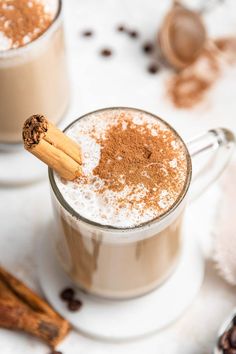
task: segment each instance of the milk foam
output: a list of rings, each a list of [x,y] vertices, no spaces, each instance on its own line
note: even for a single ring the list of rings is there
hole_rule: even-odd
[[[12,40],[5,36],[4,33],[3,34],[0,30],[0,51],[4,51],[8,50],[12,48]]]
[[[104,139],[107,129],[112,125],[116,125],[118,117],[123,113],[127,114],[127,110],[107,110],[88,115],[80,120],[67,130],[66,134],[80,144],[82,150],[83,164],[83,173],[86,178],[86,183],[83,178],[76,182],[62,181],[60,177],[55,174],[55,181],[62,195],[69,205],[78,213],[85,218],[103,225],[110,225],[116,227],[133,227],[151,220],[159,216],[171,208],[179,195],[179,190],[177,194],[167,189],[160,190],[160,198],[155,202],[159,205],[159,210],[152,208],[146,208],[142,199],[145,195],[147,191],[145,186],[140,184],[131,188],[127,185],[119,192],[107,189],[104,189],[103,193],[98,192],[104,185],[104,181],[93,173],[94,169],[99,163],[101,152],[101,147],[97,140]],[[169,129],[165,124],[146,113],[128,110],[133,122],[137,125],[147,124],[153,135],[163,134]],[[169,163],[172,168],[176,169],[180,161],[184,162],[185,169],[180,171],[179,178],[184,186],[187,173],[187,165],[186,152],[184,146],[177,136],[175,136],[171,144],[174,150],[179,150],[178,158],[170,161]],[[120,207],[118,202],[121,198],[127,200],[127,204]],[[131,205],[128,201],[135,200],[140,201]],[[126,129],[125,121],[122,129]],[[120,180],[123,180],[121,175]]]
[[[44,4],[45,12],[49,13],[52,17],[54,19],[58,11],[59,3],[59,1],[57,0],[37,0],[37,2]],[[6,36],[5,35],[4,33],[0,31],[0,51],[5,51],[9,50],[13,48],[12,41],[11,39]],[[25,35],[24,42],[25,45],[31,41],[29,37]],[[30,5],[31,1],[31,0],[29,0],[28,2]],[[6,1],[6,5],[7,7],[7,3]],[[6,0],[1,0],[4,1]]]

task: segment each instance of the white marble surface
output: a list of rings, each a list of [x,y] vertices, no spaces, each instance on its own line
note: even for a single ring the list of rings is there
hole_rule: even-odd
[[[236,67],[227,69],[201,105],[192,110],[175,110],[164,95],[164,82],[170,73],[164,71],[156,76],[149,76],[145,70],[148,60],[140,51],[140,40],[131,40],[118,33],[114,29],[118,23],[124,22],[140,31],[143,40],[153,37],[159,22],[169,4],[169,0],[158,1],[154,0],[65,0],[65,20],[72,90],[73,95],[70,109],[66,118],[67,122],[91,110],[113,105],[133,106],[154,112],[169,121],[186,138],[202,130],[219,125],[228,127],[236,131],[235,115],[236,111]],[[120,344],[110,343],[92,340],[72,331],[60,347],[64,354],[118,354],[122,353],[133,354],[145,353],[178,354],[211,354],[219,326],[236,303],[236,289],[226,284],[217,274],[214,265],[207,261],[207,269],[204,284],[198,297],[189,310],[173,325],[160,333],[138,341]],[[42,228],[51,217],[51,210],[48,181],[46,180],[38,184],[13,188],[0,188],[0,262],[40,293],[35,256],[37,240],[41,235]],[[30,336],[10,332],[6,330],[0,330],[0,354],[47,354],[48,348]],[[231,33],[236,35],[236,4],[234,0],[226,0],[226,4],[206,16],[211,35]],[[114,49],[115,57],[104,59],[97,54],[104,45]],[[95,30],[94,38],[85,39],[80,36],[80,31],[87,28]],[[207,199],[211,197],[211,193],[206,193],[204,197],[206,201],[202,216],[208,212]],[[202,233],[203,244],[207,247],[208,232],[204,229]],[[13,166],[9,166],[13,173],[17,173]],[[194,208],[199,210],[197,203]]]

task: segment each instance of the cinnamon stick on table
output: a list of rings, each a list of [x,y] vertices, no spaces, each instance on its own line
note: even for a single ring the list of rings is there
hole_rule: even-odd
[[[22,134],[25,148],[58,173],[63,178],[67,180],[73,180],[82,174],[81,165],[82,164],[81,151],[79,145],[67,136],[50,122],[42,115],[33,115],[25,121]]]
[[[44,301],[30,289],[0,266],[0,327],[16,330],[21,330],[33,335],[45,341],[50,347],[54,348],[67,334],[70,328],[69,323],[58,314]]]

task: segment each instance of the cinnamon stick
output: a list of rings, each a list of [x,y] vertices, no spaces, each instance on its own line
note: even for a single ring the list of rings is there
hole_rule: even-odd
[[[25,148],[34,155],[53,169],[63,178],[67,180],[73,180],[82,174],[81,165],[82,164],[81,151],[79,145],[67,136],[50,122],[42,115],[33,115],[25,121],[22,134]]]
[[[16,330],[21,330],[37,337],[45,341],[50,347],[54,348],[67,334],[70,328],[69,323],[53,310],[50,306],[31,290],[0,266],[0,327]]]

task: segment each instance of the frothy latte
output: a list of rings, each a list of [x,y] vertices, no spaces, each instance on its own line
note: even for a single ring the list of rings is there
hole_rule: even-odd
[[[168,125],[150,114],[130,109],[121,110],[113,109],[93,113],[74,123],[65,133],[79,143],[82,149],[83,163],[83,176],[74,182],[66,182],[57,177],[56,182],[63,196],[69,205],[79,214],[87,219],[100,224],[123,228],[136,226],[156,218],[167,212],[174,204],[181,194],[185,186],[187,173],[187,159],[186,148],[180,139]]]

